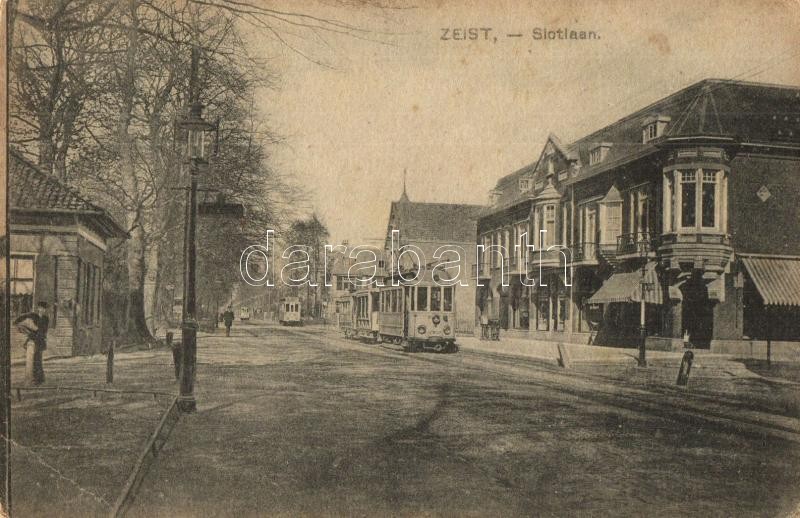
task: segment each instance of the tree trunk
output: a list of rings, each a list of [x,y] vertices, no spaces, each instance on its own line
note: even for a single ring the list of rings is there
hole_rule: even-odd
[[[128,4],[131,18],[127,34],[126,64],[124,82],[121,86],[122,101],[117,131],[120,154],[120,167],[124,191],[133,199],[137,200],[141,193],[134,163],[134,139],[129,131],[134,105],[135,89],[136,61],[138,53],[138,35],[137,0],[129,0]],[[144,224],[141,206],[127,208],[126,221],[129,231],[130,237],[126,242],[126,262],[128,277],[128,318],[126,330],[129,339],[136,341],[153,339],[146,325],[144,304],[145,256],[146,249]]]

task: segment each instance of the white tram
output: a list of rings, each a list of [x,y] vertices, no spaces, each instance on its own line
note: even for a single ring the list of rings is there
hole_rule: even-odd
[[[301,315],[301,305],[299,297],[285,297],[280,300],[279,309],[279,321],[281,325],[298,325],[302,324]]]
[[[406,352],[417,352],[428,350],[438,352],[456,352],[458,348],[455,337],[455,286],[442,286],[431,278],[430,271],[426,269],[417,282],[405,282],[398,278],[399,286],[393,286],[391,277],[387,279],[382,287],[364,287],[357,290],[350,296],[351,319],[345,323],[340,318],[340,328],[346,337],[355,337],[366,338],[376,342],[386,342],[401,345]],[[343,299],[336,304],[343,308],[347,306]],[[405,272],[405,278],[412,276]]]

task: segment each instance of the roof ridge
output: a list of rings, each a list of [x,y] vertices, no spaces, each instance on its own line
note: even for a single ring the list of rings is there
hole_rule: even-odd
[[[665,105],[669,106],[675,99],[692,89],[707,86],[710,84],[725,85],[731,85],[755,87],[778,88],[789,90],[796,90],[800,91],[800,86],[796,85],[785,85],[770,83],[764,83],[732,79],[712,78],[705,78],[686,86],[671,94],[652,102],[645,106],[615,121],[571,142],[566,147],[572,147],[580,142],[584,142],[592,137],[628,121],[641,116],[648,111],[660,105]]]
[[[477,204],[460,203],[438,202],[413,201],[412,201],[403,202],[404,205],[442,205],[451,206],[474,207],[483,207],[483,205]],[[395,201],[391,203],[399,203]]]

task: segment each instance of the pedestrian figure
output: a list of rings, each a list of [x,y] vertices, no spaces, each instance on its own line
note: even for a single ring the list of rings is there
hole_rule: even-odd
[[[17,324],[20,331],[26,335],[26,339],[23,345],[26,349],[26,381],[31,384],[38,385],[43,383],[45,379],[42,361],[43,352],[47,347],[47,335],[49,324],[49,319],[47,315],[47,310],[48,306],[46,302],[41,301],[37,303],[36,311],[23,314],[13,321]]]
[[[230,335],[231,327],[234,320],[234,314],[230,305],[227,309],[223,314],[223,319],[225,324],[226,332],[226,336],[229,337]]]
[[[488,316],[484,310],[481,314],[481,340],[489,340],[489,321]]]

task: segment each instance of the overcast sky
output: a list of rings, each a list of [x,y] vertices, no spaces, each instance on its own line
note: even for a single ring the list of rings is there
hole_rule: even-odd
[[[506,2],[418,2],[414,9],[359,9],[300,2],[287,3],[282,9],[343,21],[371,32],[357,32],[358,38],[288,26],[282,34],[297,52],[256,31],[252,38],[254,50],[270,60],[280,79],[279,89],[262,92],[256,101],[269,124],[288,139],[274,150],[272,165],[311,190],[313,206],[329,226],[333,241],[370,244],[384,235],[390,201],[400,197],[404,167],[408,172],[408,194],[413,201],[483,203],[497,179],[537,159],[549,131],[557,134],[565,144],[702,78],[715,77],[800,85],[800,2],[737,1],[733,2],[691,0],[663,2]],[[584,41],[534,41],[534,28],[594,30],[600,39]],[[461,41],[441,41],[442,28],[492,28],[487,40]],[[301,56],[299,51],[332,67],[320,66]],[[508,38],[512,33],[523,33],[522,38]]]

